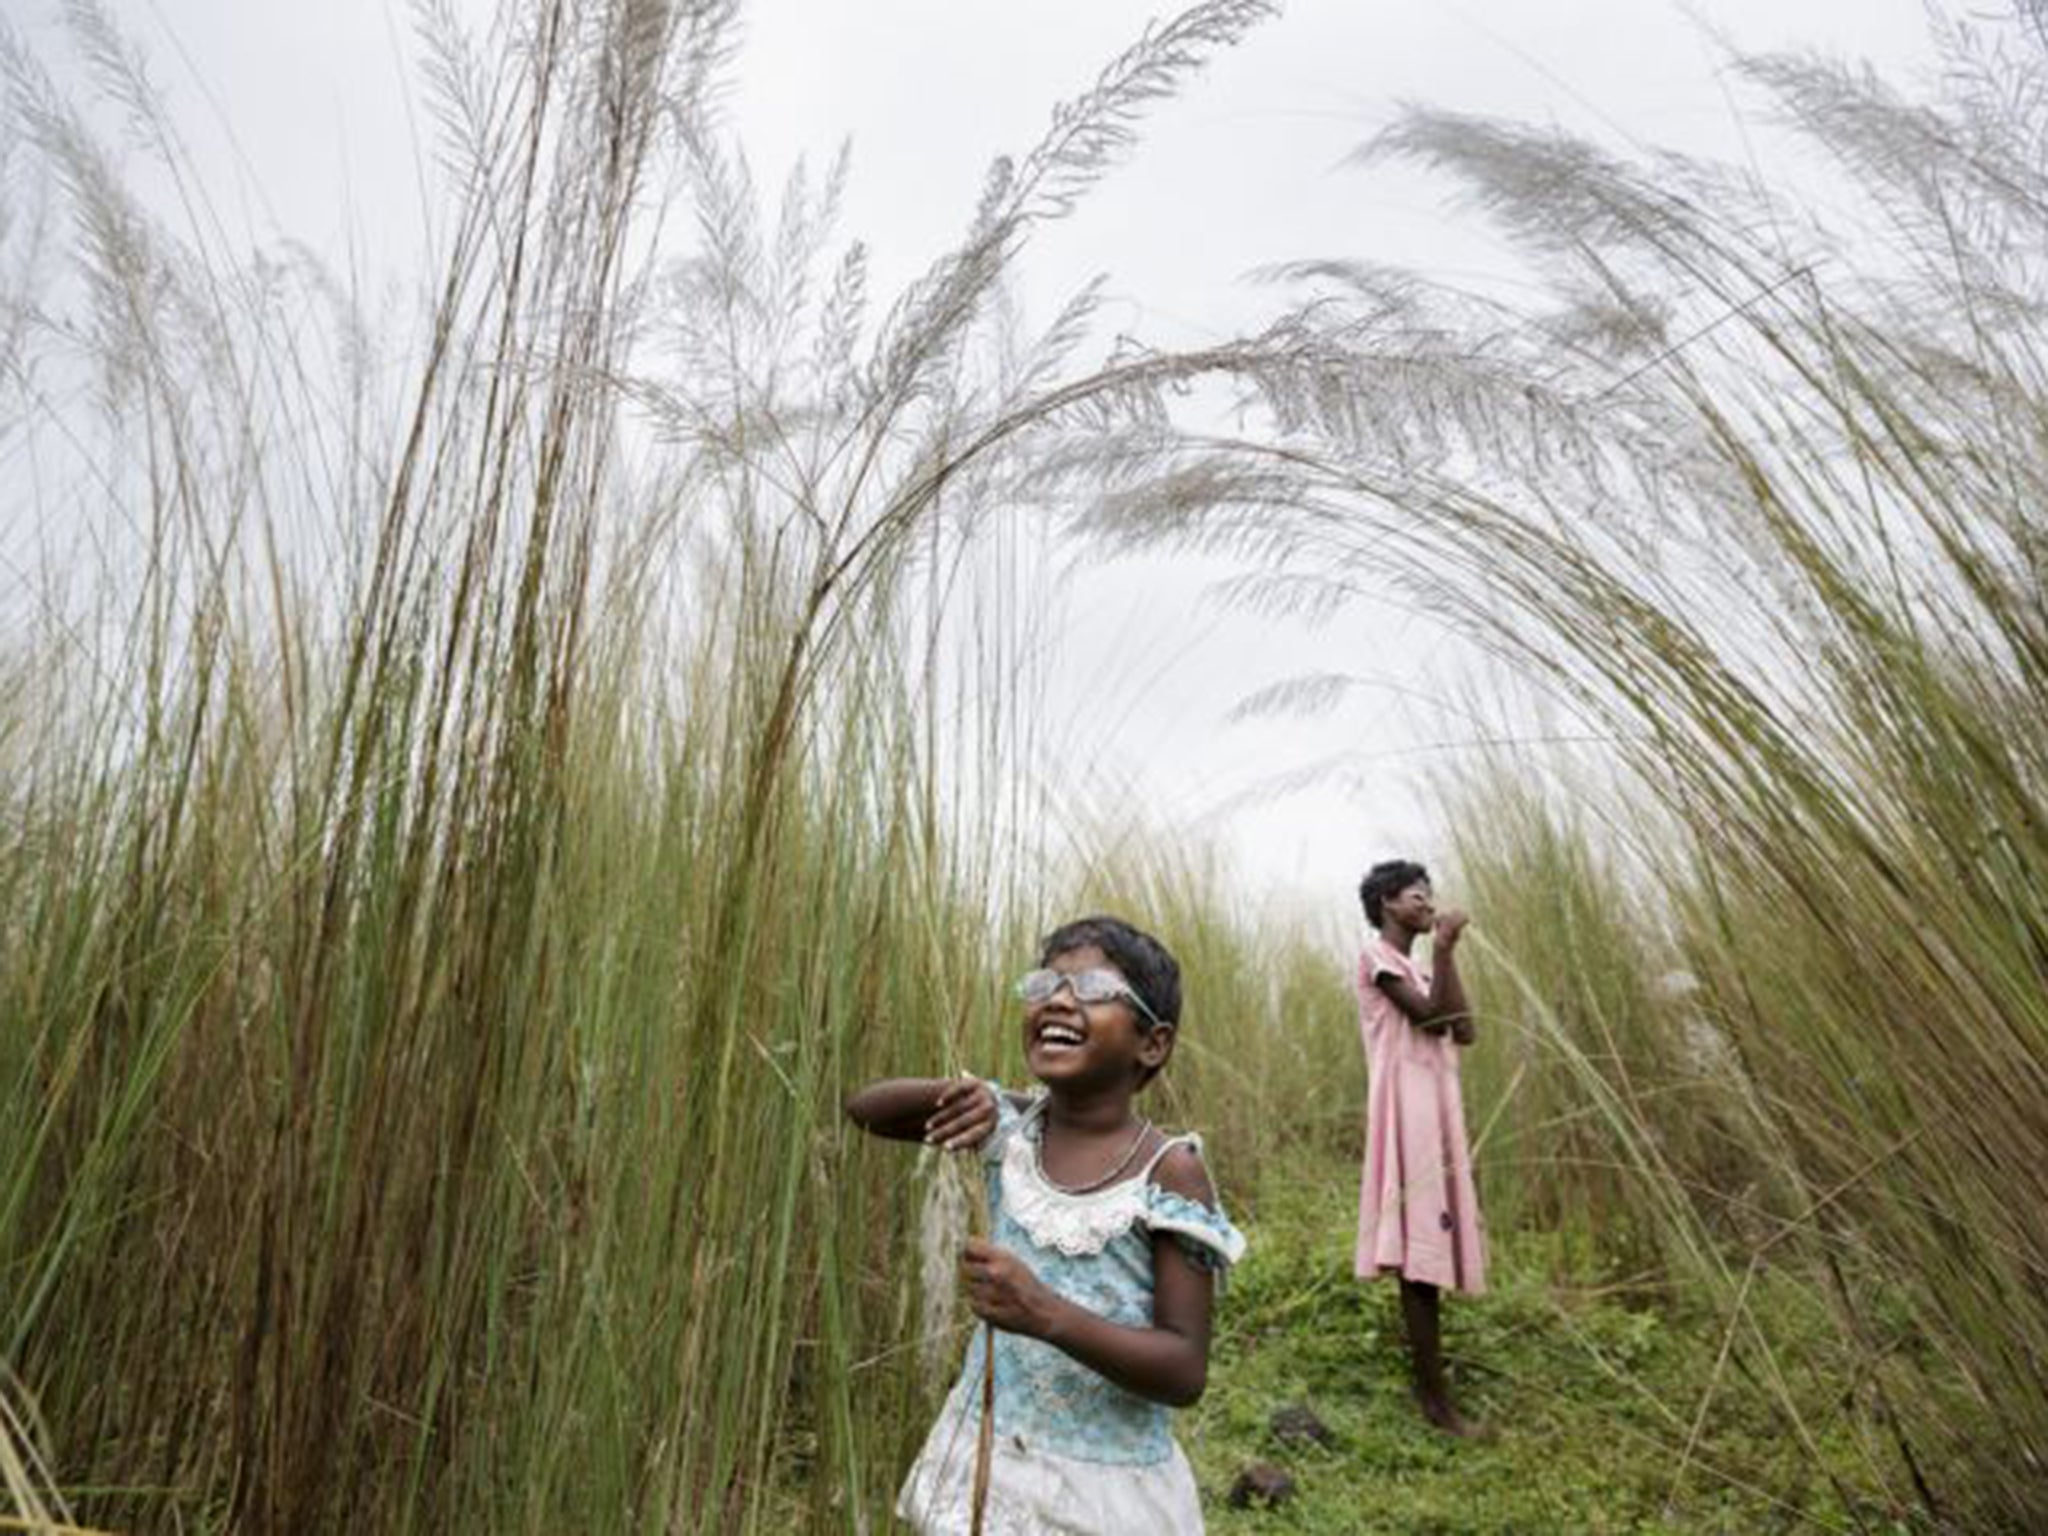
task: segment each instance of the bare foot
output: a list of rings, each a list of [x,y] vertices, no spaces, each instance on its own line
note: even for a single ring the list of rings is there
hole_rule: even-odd
[[[1482,1441],[1492,1438],[1486,1428],[1466,1422],[1447,1399],[1436,1398],[1418,1391],[1414,1394],[1418,1408],[1427,1422],[1438,1431],[1458,1439]]]

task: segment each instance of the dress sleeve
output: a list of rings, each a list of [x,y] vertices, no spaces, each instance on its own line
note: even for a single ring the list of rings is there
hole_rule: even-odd
[[[982,1161],[991,1166],[999,1163],[1010,1137],[1014,1135],[1022,1122],[1030,1099],[1007,1090],[998,1082],[992,1079],[983,1079],[984,1084],[994,1092],[998,1116],[997,1125],[982,1144],[980,1150]]]
[[[1151,1233],[1168,1233],[1195,1264],[1220,1276],[1241,1258],[1247,1245],[1243,1235],[1220,1209],[1210,1207],[1175,1192],[1147,1185],[1144,1221]]]

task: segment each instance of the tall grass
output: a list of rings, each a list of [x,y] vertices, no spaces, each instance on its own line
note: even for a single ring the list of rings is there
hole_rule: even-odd
[[[1139,114],[1268,11],[1253,0],[1211,0],[1144,34],[1018,160],[998,163],[961,243],[877,314],[861,249],[832,232],[844,165],[764,212],[714,106],[734,34],[730,5],[537,1],[470,37],[429,6],[422,31],[449,199],[418,331],[383,351],[346,286],[309,259],[239,264],[134,54],[96,6],[68,12],[101,95],[83,112],[7,39],[9,140],[53,199],[52,242],[11,270],[5,409],[69,472],[39,511],[107,530],[121,557],[17,593],[32,623],[8,670],[0,827],[0,1353],[48,1424],[49,1473],[84,1517],[131,1530],[861,1530],[878,1521],[929,1401],[915,1371],[915,1187],[894,1157],[850,1142],[835,1108],[845,1086],[875,1072],[976,1066],[996,1056],[1000,985],[1044,886],[1022,833],[1036,802],[991,791],[1031,724],[1010,698],[1019,652],[958,590],[1012,580],[983,527],[1020,500],[1023,450],[1148,400],[1187,368],[1170,360],[1081,366],[1088,294],[1036,339],[1010,333],[1001,289],[1035,226],[1064,213],[1128,142]],[[133,196],[94,125],[104,112],[159,159],[181,211],[165,218]],[[659,237],[680,211],[692,229],[684,257]]]
[[[1352,261],[1300,265],[1310,301],[1275,325],[1265,396],[1281,440],[1219,442],[1187,456],[1174,498],[1143,490],[1103,503],[1099,525],[1125,539],[1190,536],[1270,563],[1267,601],[1329,608],[1394,581],[1517,664],[1533,688],[1613,743],[1602,808],[1633,794],[1660,838],[1632,852],[1651,922],[1627,911],[1634,890],[1573,851],[1588,820],[1570,811],[1536,839],[1514,801],[1467,840],[1470,864],[1491,901],[1522,880],[1513,962],[1554,1005],[1608,1106],[1607,1127],[1675,1211],[1685,1177],[1713,1175],[1712,1139],[1670,1160],[1666,1124],[1702,1135],[1682,1102],[1644,1104],[1638,1077],[1666,1085],[1689,1015],[1726,1043],[1727,1095],[1706,1124],[1760,1115],[1769,1182],[1795,1192],[1767,1241],[1770,1262],[1808,1264],[1899,1421],[1914,1500],[1943,1520],[2003,1529],[2040,1525],[2048,1441],[2044,1079],[2048,1079],[2048,712],[2047,525],[2044,123],[2048,70],[2037,25],[2022,19],[1945,30],[1942,97],[1914,101],[1863,71],[1816,58],[1732,58],[1731,66],[1826,162],[1831,206],[1819,213],[1739,172],[1666,155],[1630,159],[1558,132],[1416,111],[1374,146],[1454,174],[1547,279],[1548,306],[1514,307]],[[1666,965],[1698,979],[1682,1011],[1648,992]]]
[[[1212,850],[1169,835],[1126,813],[1114,833],[1104,827],[1087,844],[1072,903],[1078,909],[1139,913],[1164,938],[1181,963],[1186,1007],[1171,1063],[1149,1094],[1148,1114],[1200,1130],[1223,1194],[1241,1204],[1255,1201],[1260,1187],[1312,1171],[1317,1176],[1358,1149],[1365,1089],[1355,1001],[1334,926],[1306,923],[1297,914],[1265,909],[1242,898],[1231,866]]]
[[[1690,1054],[1674,1009],[1684,1006],[1654,916],[1654,898],[1616,866],[1605,835],[1567,796],[1550,797],[1500,764],[1468,775],[1446,799],[1450,888],[1479,916],[1467,968],[1489,1025],[1489,1050],[1470,1054],[1468,1072],[1490,1219],[1496,1226],[1598,1234],[1600,1254],[1624,1274],[1659,1275],[1675,1236],[1670,1213],[1656,1199],[1665,1181],[1641,1178],[1630,1154],[1655,1151],[1659,1169],[1700,1189],[1733,1189],[1741,1182],[1721,1169],[1684,1170],[1662,1141],[1616,1139],[1612,1121],[1688,1135],[1710,1122],[1720,1096],[1707,1041]]]

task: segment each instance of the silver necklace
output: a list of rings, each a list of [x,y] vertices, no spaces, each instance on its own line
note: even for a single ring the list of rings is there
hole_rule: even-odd
[[[1073,1197],[1094,1193],[1117,1181],[1132,1165],[1152,1128],[1150,1120],[1141,1118],[1136,1135],[1119,1161],[1104,1174],[1091,1182],[1076,1186],[1063,1185],[1046,1170],[1044,1159],[1044,1137],[1048,1126],[1042,1121],[1035,1149],[1036,1171],[1042,1180],[1056,1191]]]

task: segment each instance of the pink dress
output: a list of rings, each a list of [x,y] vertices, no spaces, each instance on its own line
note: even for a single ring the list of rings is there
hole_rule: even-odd
[[[1365,1279],[1391,1270],[1408,1279],[1473,1294],[1484,1290],[1484,1241],[1462,1108],[1459,1050],[1448,1034],[1434,1035],[1415,1026],[1376,981],[1383,974],[1403,975],[1426,992],[1430,973],[1377,937],[1361,955],[1358,979],[1361,1025],[1369,1078],[1356,1274]]]

